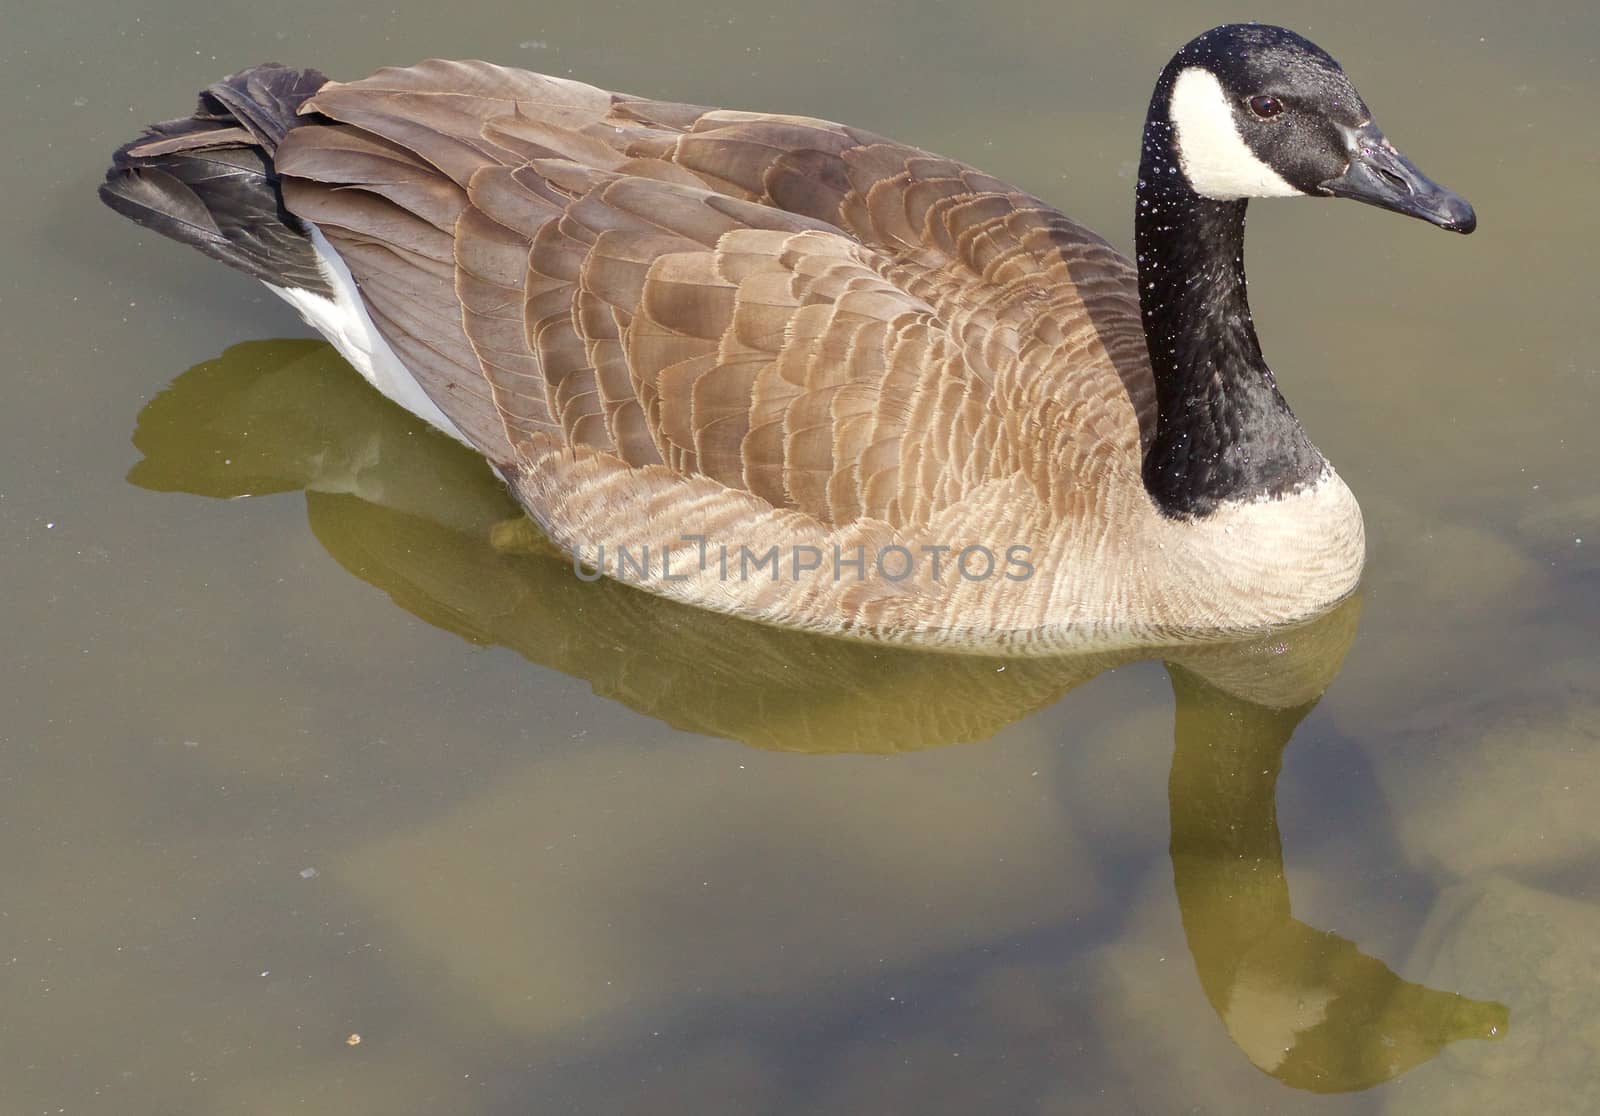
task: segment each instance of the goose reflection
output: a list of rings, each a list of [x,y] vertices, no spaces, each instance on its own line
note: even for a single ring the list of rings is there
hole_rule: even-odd
[[[530,660],[588,681],[596,692],[684,730],[795,752],[890,752],[985,739],[1111,667],[1154,656],[1166,661],[1176,699],[1175,750],[1169,785],[1172,866],[1183,926],[1204,993],[1238,1048],[1256,1067],[1293,1087],[1319,1092],[1364,1090],[1427,1060],[1455,1040],[1504,1034],[1507,1008],[1407,981],[1348,941],[1293,919],[1274,802],[1282,751],[1336,673],[1354,636],[1359,607],[1354,600],[1310,625],[1241,643],[1043,659],[995,659],[914,652],[773,629],[682,606],[606,580],[591,583],[575,578],[570,561],[547,544],[477,458],[377,397],[320,341],[243,343],[183,374],[141,413],[133,441],[145,456],[128,475],[140,487],[221,497],[304,490],[314,535],[339,563],[417,616],[476,644],[508,646]]]

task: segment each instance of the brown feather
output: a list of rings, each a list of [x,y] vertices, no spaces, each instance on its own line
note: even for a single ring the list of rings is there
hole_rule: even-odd
[[[1154,401],[1131,266],[1099,238],[1029,195],[959,163],[828,121],[652,101],[481,63],[428,62],[321,89],[301,111],[322,115],[288,133],[277,156],[288,207],[323,229],[350,266],[379,328],[440,410],[502,469],[529,511],[561,546],[668,544],[697,531],[755,550],[798,545],[848,557],[856,547],[985,541],[1004,551],[1002,531],[1032,540],[1045,568],[1024,586],[940,582],[924,571],[903,583],[879,576],[733,582],[703,571],[683,583],[644,585],[708,607],[846,634],[943,631],[950,641],[1004,626],[1022,644],[1118,588],[1073,564],[1109,545],[1106,522],[1151,514],[1139,477],[1142,440],[1153,432]]]

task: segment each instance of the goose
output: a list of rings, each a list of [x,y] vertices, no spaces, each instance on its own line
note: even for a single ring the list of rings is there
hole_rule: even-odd
[[[271,63],[249,68],[205,89],[192,116],[155,125],[116,153],[100,195],[115,211],[267,283],[384,395],[484,457],[579,575],[610,577],[679,601],[773,625],[940,650],[1032,655],[1221,638],[1317,616],[1355,592],[1366,554],[1359,505],[1284,401],[1252,327],[1242,254],[1248,198],[1342,196],[1470,234],[1475,211],[1395,150],[1334,58],[1291,30],[1232,23],[1194,37],[1160,71],[1143,131],[1135,210],[1136,263],[1038,198],[964,164],[836,122],[652,100],[485,62],[429,60],[348,83]]]

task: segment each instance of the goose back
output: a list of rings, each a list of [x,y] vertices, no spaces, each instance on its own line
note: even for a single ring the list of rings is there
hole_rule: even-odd
[[[1100,238],[1037,200],[969,167],[841,125],[797,117],[721,111],[613,95],[583,84],[482,64],[432,61],[349,84],[329,83],[301,109],[338,123],[294,130],[276,157],[288,208],[318,226],[349,265],[377,322],[441,406],[494,462],[507,463],[534,433],[684,476],[704,476],[835,525],[873,517],[896,525],[919,524],[982,484],[1026,468],[1046,491],[1065,473],[1019,441],[1018,419],[1035,420],[1047,401],[1071,401],[1094,428],[1073,441],[1126,457],[1154,413],[1131,267]]]

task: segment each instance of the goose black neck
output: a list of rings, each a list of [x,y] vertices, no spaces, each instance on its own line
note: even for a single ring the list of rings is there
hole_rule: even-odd
[[[1325,464],[1285,402],[1262,355],[1248,304],[1243,256],[1246,201],[1217,201],[1197,195],[1186,183],[1175,151],[1172,125],[1165,118],[1166,99],[1159,88],[1146,126],[1137,197],[1136,228],[1140,303],[1158,403],[1157,431],[1143,461],[1143,480],[1148,493],[1167,516],[1206,516],[1226,502],[1287,494],[1316,480]]]

